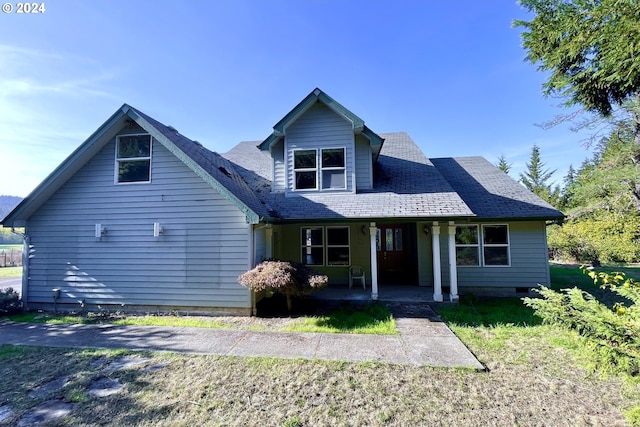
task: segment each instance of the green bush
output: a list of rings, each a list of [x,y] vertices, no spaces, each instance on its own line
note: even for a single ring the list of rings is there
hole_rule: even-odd
[[[291,261],[267,260],[257,265],[255,268],[244,273],[238,277],[239,283],[255,292],[265,291],[265,290],[282,293],[286,296],[288,309],[291,310],[291,297],[305,295],[315,290],[325,287],[328,282],[328,277],[313,270],[303,264]]]
[[[576,288],[555,291],[543,286],[537,290],[543,298],[523,298],[524,304],[534,309],[536,315],[542,318],[544,322],[576,330],[585,340],[588,347],[594,350],[595,358],[593,368],[605,373],[616,373],[621,372],[640,377],[640,286],[631,279],[625,279],[624,273],[612,273],[596,272],[583,267],[583,271],[593,279],[595,284],[600,284],[602,289],[607,289],[628,300],[629,303],[616,303],[610,308],[600,302],[589,293]]]
[[[4,289],[0,289],[0,315],[11,314],[16,314],[21,312],[23,308],[23,304],[19,294],[12,288],[8,288]]]

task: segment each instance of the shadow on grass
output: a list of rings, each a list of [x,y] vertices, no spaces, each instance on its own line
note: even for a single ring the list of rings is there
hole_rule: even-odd
[[[295,318],[300,317],[315,318],[314,322],[317,326],[347,332],[357,330],[361,330],[378,326],[382,321],[388,321],[393,317],[388,308],[381,304],[362,301],[334,301],[300,298],[294,300],[291,312],[287,311],[286,300],[281,294],[275,294],[271,297],[261,300],[257,305],[257,316],[262,317],[290,317]]]

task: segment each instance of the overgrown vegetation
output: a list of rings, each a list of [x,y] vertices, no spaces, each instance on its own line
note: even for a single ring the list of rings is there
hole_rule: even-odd
[[[12,288],[7,288],[5,289],[0,289],[0,315],[15,314],[21,312],[23,308],[23,304],[19,294]]]
[[[300,263],[291,261],[267,260],[260,263],[254,268],[239,276],[238,280],[240,284],[249,288],[254,292],[269,291],[283,293],[286,297],[288,310],[291,311],[292,307],[292,297],[301,296],[306,295],[313,291],[327,286],[328,282],[328,277],[319,273]]]
[[[623,373],[633,376],[640,376],[640,286],[633,279],[625,277],[624,273],[615,273],[599,272],[583,269],[601,288],[614,293],[625,300],[616,302],[609,307],[587,292],[576,287],[556,291],[542,286],[538,291],[543,298],[525,298],[524,303],[535,310],[536,315],[542,318],[544,322],[577,331],[584,339],[588,347],[594,351],[594,368],[604,373]]]

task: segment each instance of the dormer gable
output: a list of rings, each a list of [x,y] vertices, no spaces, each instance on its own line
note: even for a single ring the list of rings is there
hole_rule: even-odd
[[[318,88],[316,88],[275,125],[272,134],[257,147],[261,150],[270,152],[272,160],[272,192],[284,192],[288,195],[300,195],[314,193],[354,193],[359,189],[371,189],[373,184],[373,164],[376,160],[385,140],[370,130],[361,119]]]

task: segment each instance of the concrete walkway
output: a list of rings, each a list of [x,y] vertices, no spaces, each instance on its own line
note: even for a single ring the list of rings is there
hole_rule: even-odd
[[[426,305],[417,315],[402,317],[394,313],[400,335],[393,336],[345,334],[301,333],[174,327],[128,326],[108,325],[59,325],[24,323],[5,321],[0,322],[0,344],[82,348],[98,348],[166,351],[227,356],[259,356],[281,358],[296,358],[347,361],[351,362],[374,361],[405,365],[446,367],[462,367],[481,370],[485,369],[467,348]]]

